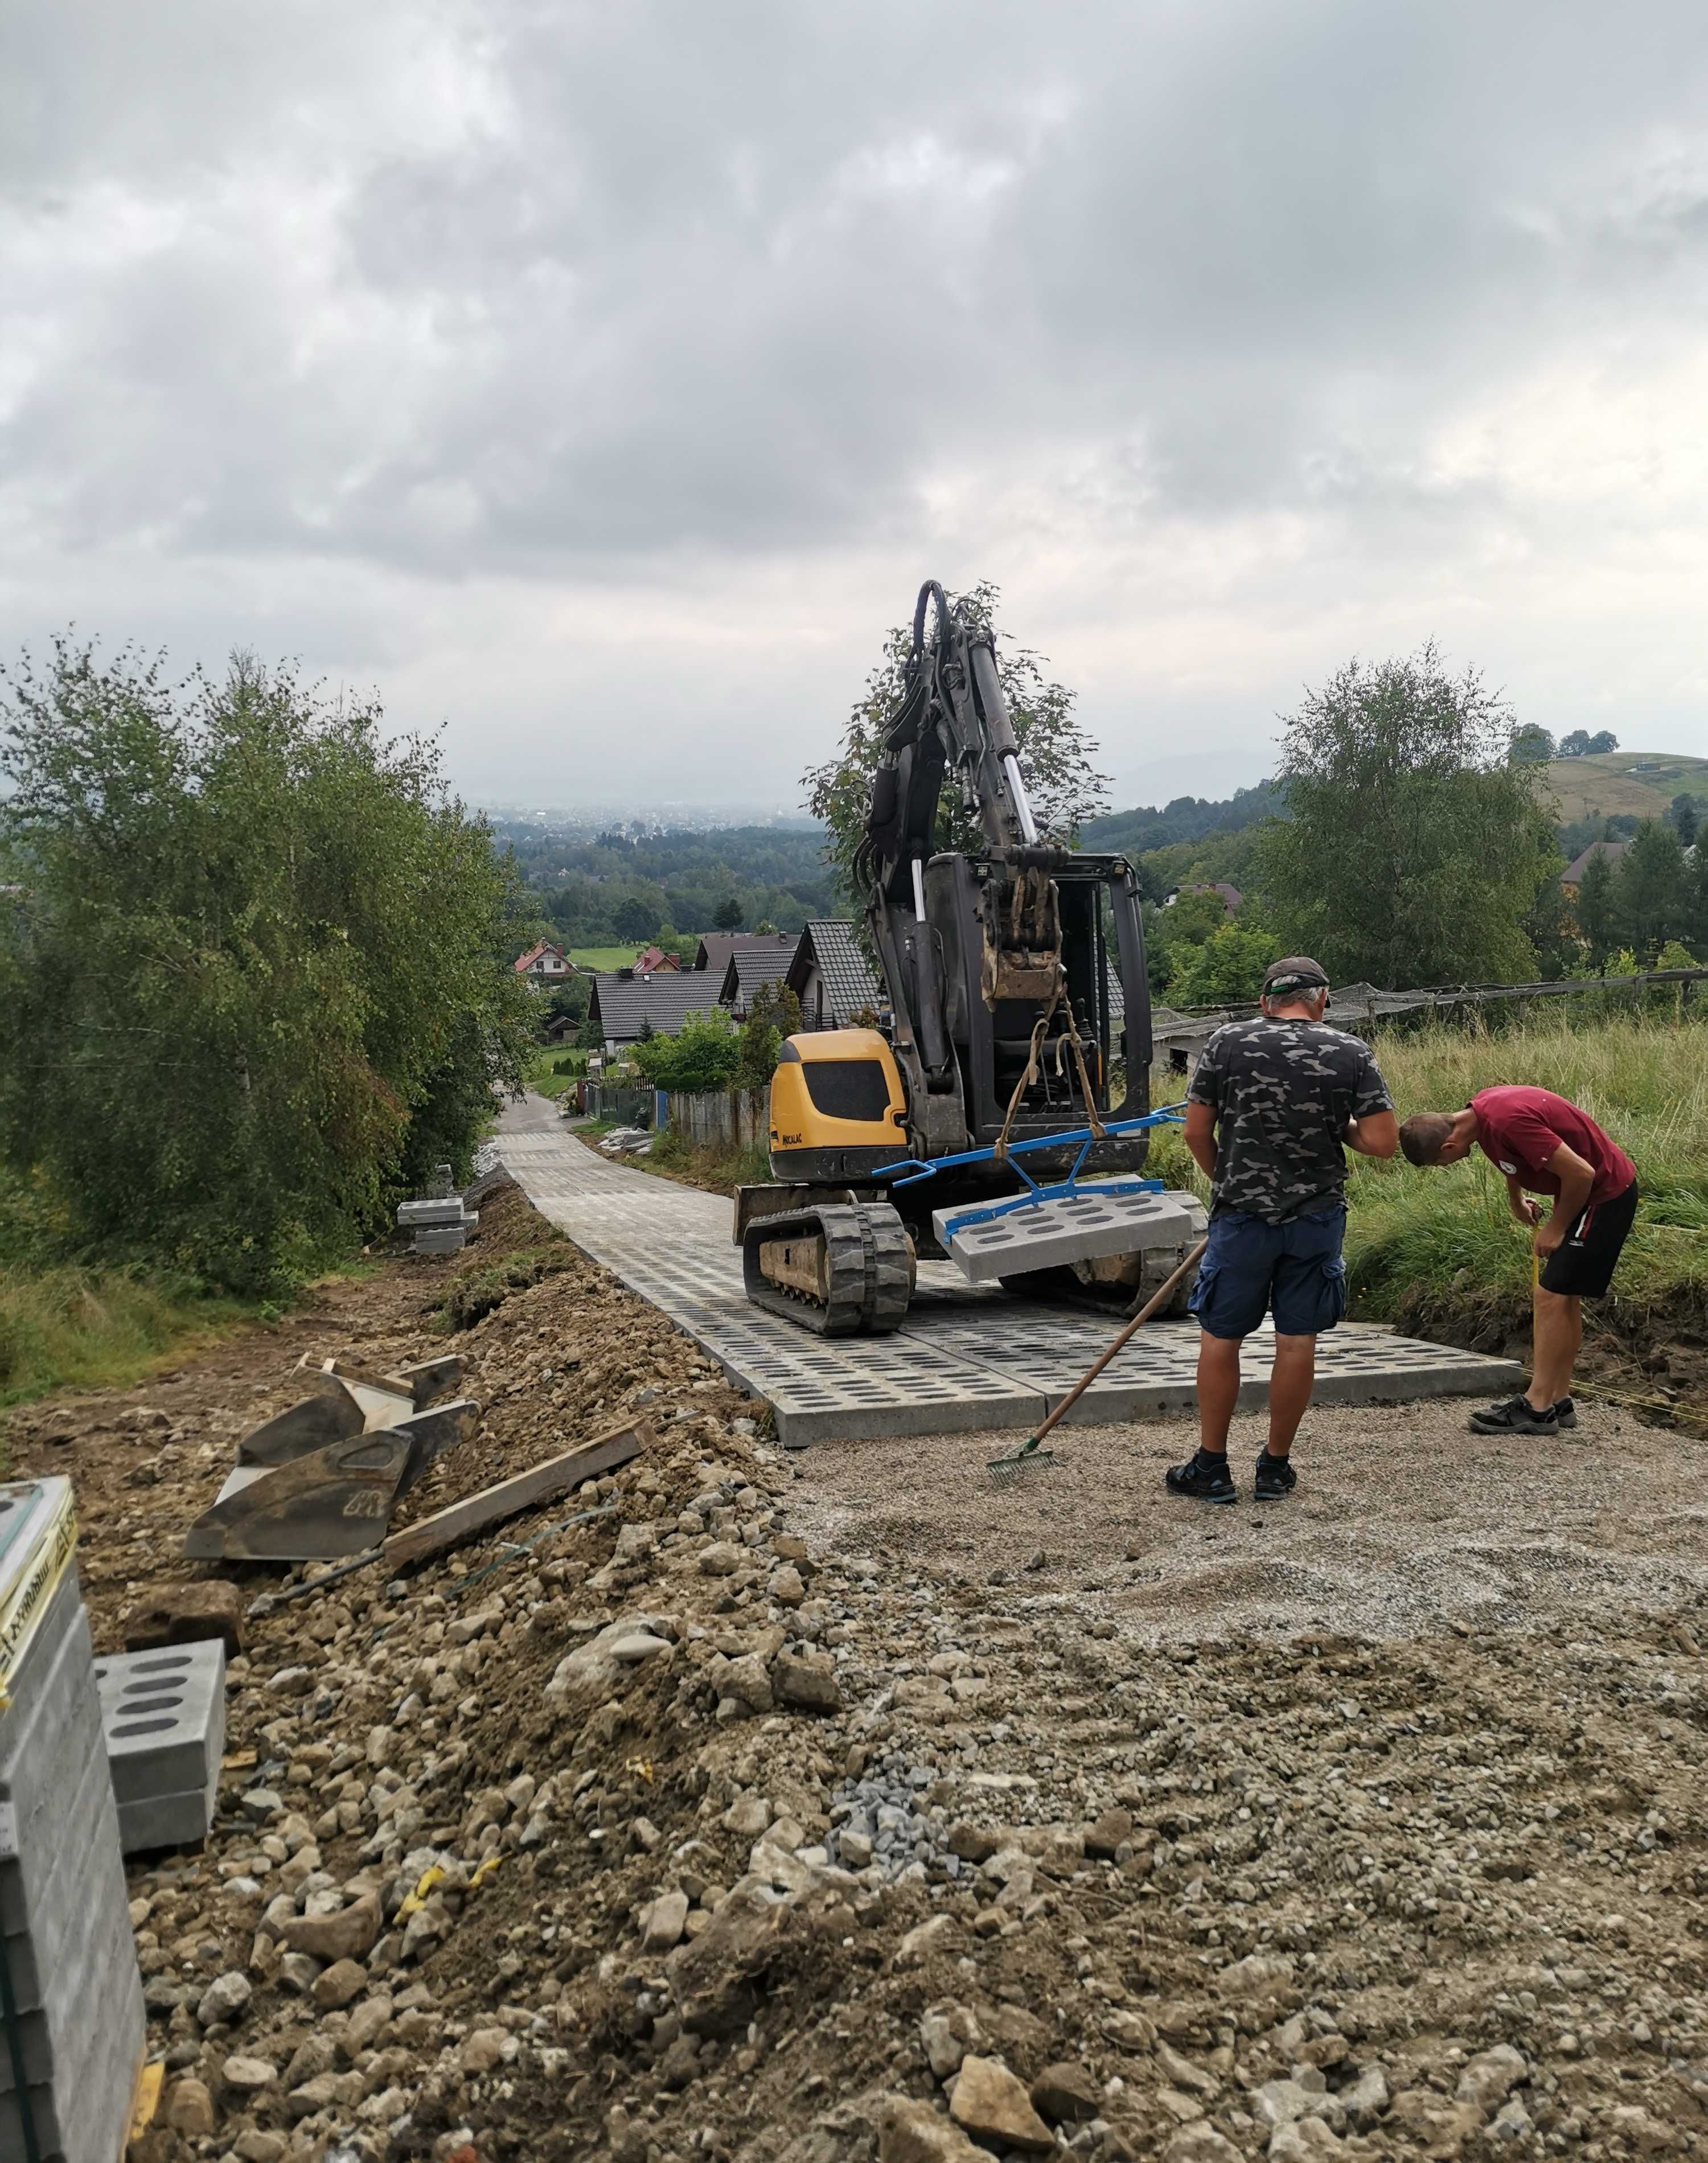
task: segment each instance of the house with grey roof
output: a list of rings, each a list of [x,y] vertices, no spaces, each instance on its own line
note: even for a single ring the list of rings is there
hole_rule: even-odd
[[[803,930],[783,981],[799,999],[805,1029],[815,1030],[847,1027],[857,1014],[867,1011],[876,1013],[887,1002],[882,985],[856,940],[853,924],[841,919],[809,921]]]
[[[799,934],[783,932],[746,933],[712,932],[700,938],[692,966],[697,971],[709,971],[721,979],[731,956],[738,954],[781,954],[785,962],[792,956],[797,945]]]
[[[668,1035],[677,1034],[689,1014],[705,1012],[721,1003],[722,978],[707,972],[670,970],[653,973],[626,972],[595,979],[589,1005],[589,1018],[599,1026],[607,1053],[615,1053],[640,1041],[644,1034]]]
[[[762,945],[751,949],[737,949],[730,955],[722,978],[720,998],[737,1021],[746,1021],[751,1012],[753,996],[761,985],[778,984],[785,981],[799,943],[798,935],[791,935],[785,949],[779,950],[769,939]]]

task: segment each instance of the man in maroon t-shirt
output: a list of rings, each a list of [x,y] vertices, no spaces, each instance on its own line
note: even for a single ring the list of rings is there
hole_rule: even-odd
[[[1471,1416],[1475,1432],[1552,1433],[1576,1422],[1569,1388],[1582,1333],[1581,1301],[1605,1295],[1634,1216],[1637,1197],[1634,1165],[1622,1150],[1585,1112],[1551,1091],[1519,1085],[1485,1089],[1455,1114],[1418,1113],[1399,1127],[1401,1146],[1409,1162],[1418,1166],[1454,1164],[1477,1145],[1506,1177],[1512,1213],[1532,1230],[1533,1250],[1542,1265],[1534,1298],[1532,1378],[1527,1392]],[[1544,1217],[1528,1195],[1552,1196],[1553,1209]]]

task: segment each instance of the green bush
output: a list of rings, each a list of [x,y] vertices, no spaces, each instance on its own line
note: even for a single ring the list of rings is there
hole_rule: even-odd
[[[741,1044],[727,1011],[719,1006],[701,1013],[689,1015],[675,1036],[652,1035],[635,1045],[631,1055],[635,1066],[655,1088],[693,1093],[725,1091],[733,1085],[741,1059]]]
[[[445,794],[433,746],[387,736],[377,706],[326,703],[240,657],[224,681],[173,688],[128,652],[109,666],[61,642],[39,672],[28,660],[0,679],[0,882],[17,890],[0,904],[0,1008],[7,1016],[8,1056],[0,1065],[0,1155],[19,1176],[45,1176],[75,1248],[107,1258],[144,1257],[183,1276],[252,1296],[279,1294],[359,1243],[443,1160],[464,1169],[494,1107],[495,1083],[519,1087],[532,1030],[531,995],[505,964],[521,888],[492,850],[488,829]]]

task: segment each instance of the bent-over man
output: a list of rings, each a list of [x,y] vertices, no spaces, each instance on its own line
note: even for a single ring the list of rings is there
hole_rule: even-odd
[[[1475,1432],[1551,1434],[1577,1423],[1569,1385],[1582,1336],[1582,1300],[1605,1296],[1634,1218],[1638,1196],[1634,1164],[1595,1120],[1567,1099],[1540,1087],[1512,1085],[1481,1090],[1457,1113],[1416,1113],[1399,1129],[1407,1160],[1417,1166],[1454,1164],[1477,1146],[1506,1177],[1509,1209],[1532,1233],[1532,1249],[1542,1266],[1533,1296],[1532,1376],[1527,1391],[1471,1415],[1470,1426]],[[1528,1197],[1532,1192],[1553,1197],[1546,1217]]]
[[[1188,1090],[1185,1142],[1213,1188],[1208,1242],[1190,1303],[1202,1331],[1197,1375],[1201,1440],[1194,1458],[1166,1474],[1169,1492],[1228,1504],[1237,1499],[1227,1459],[1227,1437],[1240,1390],[1240,1344],[1272,1310],[1276,1333],[1267,1446],[1256,1460],[1255,1500],[1281,1500],[1296,1485],[1291,1446],[1313,1390],[1316,1337],[1343,1319],[1346,1301],[1343,1244],[1346,1146],[1370,1157],[1391,1157],[1399,1144],[1391,1100],[1368,1044],[1324,1024],[1328,978],[1315,960],[1297,956],[1275,962],[1264,977],[1259,1018],[1223,1026],[1209,1038]]]

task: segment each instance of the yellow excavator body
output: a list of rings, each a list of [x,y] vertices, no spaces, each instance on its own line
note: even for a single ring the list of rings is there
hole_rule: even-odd
[[[792,1182],[861,1181],[909,1155],[906,1104],[899,1070],[890,1046],[876,1029],[851,1029],[803,1033],[785,1040],[770,1085],[768,1150],[773,1179]]]

